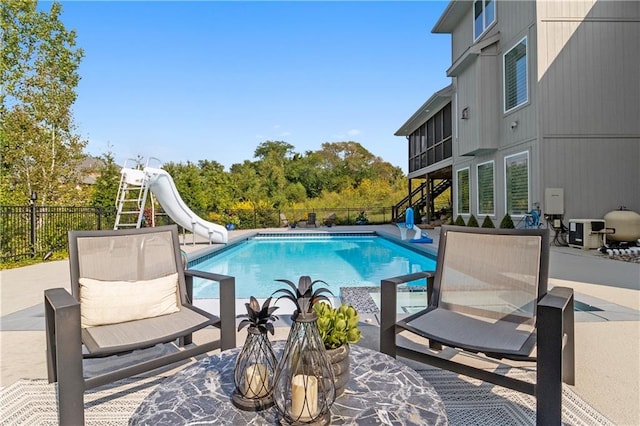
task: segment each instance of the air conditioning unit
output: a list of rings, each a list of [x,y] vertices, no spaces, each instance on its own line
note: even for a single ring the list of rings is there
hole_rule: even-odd
[[[586,250],[600,248],[603,244],[603,239],[602,234],[598,232],[605,230],[605,221],[597,219],[570,219],[569,224],[569,240],[568,242],[570,247],[581,248]]]

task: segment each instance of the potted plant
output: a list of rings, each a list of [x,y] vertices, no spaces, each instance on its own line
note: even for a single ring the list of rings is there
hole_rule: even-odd
[[[354,307],[343,303],[340,307],[334,308],[327,303],[317,303],[312,306],[318,318],[317,322],[319,332],[332,365],[334,374],[336,389],[336,396],[341,395],[349,379],[349,354],[350,350],[349,343],[357,343],[361,337],[361,333],[358,327],[359,315]]]
[[[225,213],[224,218],[225,222],[225,226],[227,230],[233,230],[237,228],[239,226],[240,222],[239,218],[236,214],[232,213]]]
[[[355,220],[358,225],[363,225],[367,223],[368,223],[368,218],[365,212],[366,211],[361,211],[358,215]]]

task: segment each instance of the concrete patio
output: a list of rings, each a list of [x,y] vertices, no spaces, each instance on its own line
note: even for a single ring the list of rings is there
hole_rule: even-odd
[[[570,388],[604,415],[619,425],[640,425],[640,264],[609,259],[592,251],[552,246],[550,284],[574,288],[579,310],[576,314],[576,385]],[[57,286],[68,288],[68,261],[54,261],[16,269],[0,271],[0,365],[1,373],[0,386],[5,387],[20,379],[46,378],[45,345],[42,308],[43,290]],[[399,237],[398,227],[390,225],[376,226],[321,228],[317,229],[343,231],[369,229]],[[191,253],[209,248],[206,243],[185,244],[182,249]],[[275,338],[285,338],[288,330],[281,326]],[[237,238],[250,231],[231,231],[231,238]],[[427,245],[426,250],[433,250],[437,243],[436,237],[433,245]],[[438,236],[436,231],[428,231],[433,238]],[[244,341],[238,337],[238,345]]]

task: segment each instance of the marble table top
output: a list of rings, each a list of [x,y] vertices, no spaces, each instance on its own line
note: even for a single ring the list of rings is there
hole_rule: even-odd
[[[356,345],[351,345],[350,362],[350,379],[343,394],[337,398],[331,409],[331,424],[354,425],[359,424],[376,425],[448,425],[444,404],[434,388],[409,367],[384,354]],[[197,424],[228,425],[279,425],[281,417],[275,407],[256,412],[240,410],[232,404],[231,397],[235,388],[233,374],[236,358],[241,348],[236,348],[202,360],[188,367],[162,382],[143,402],[137,409],[130,420],[129,425],[193,425]],[[281,353],[285,342],[275,342],[273,346],[277,356]]]

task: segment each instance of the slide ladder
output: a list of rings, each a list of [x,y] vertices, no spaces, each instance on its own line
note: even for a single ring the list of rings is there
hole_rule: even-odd
[[[121,176],[116,201],[116,205],[117,211],[114,226],[114,230],[125,228],[140,228],[144,217],[144,209],[149,191],[146,174],[141,166],[136,160],[128,159],[125,162],[121,170]],[[136,163],[135,167],[128,166],[132,162]]]

